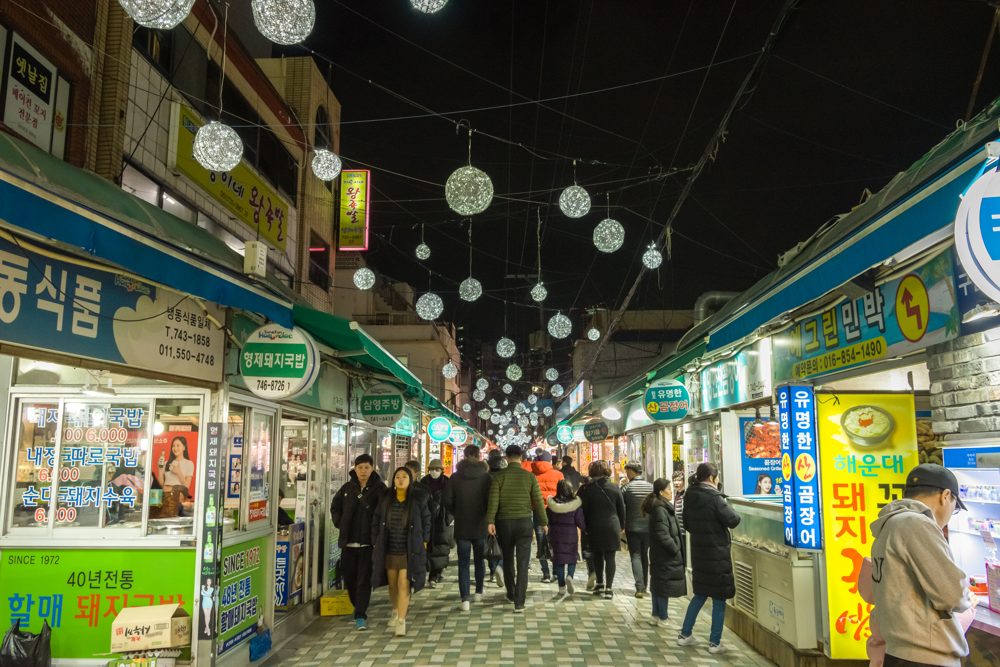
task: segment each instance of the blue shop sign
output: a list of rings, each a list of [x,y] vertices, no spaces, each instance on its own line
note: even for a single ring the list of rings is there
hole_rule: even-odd
[[[566,445],[574,441],[574,435],[573,428],[568,425],[559,425],[556,432],[556,437],[559,443]]]
[[[428,422],[427,431],[428,435],[432,441],[441,442],[448,440],[452,431],[452,427],[449,421],[443,417],[436,417]]]
[[[1000,446],[980,446],[976,447],[947,447],[943,449],[943,466],[950,469],[974,469],[980,467],[977,455],[988,454],[1000,454]],[[983,467],[996,468],[995,464]]]
[[[819,492],[820,478],[818,463],[818,441],[816,424],[815,396],[812,386],[786,385],[777,389],[778,418],[782,457],[781,462],[782,476],[787,480],[782,492],[784,523],[785,543],[796,548],[818,550],[822,549],[822,530]]]
[[[690,408],[690,395],[686,386],[682,383],[675,380],[661,380],[646,389],[643,399],[643,405],[646,415],[653,421],[662,423],[678,421],[686,417]]]
[[[702,411],[706,412],[749,402],[769,396],[771,392],[770,340],[764,339],[741,350],[733,356],[713,364],[702,370],[700,375]]]

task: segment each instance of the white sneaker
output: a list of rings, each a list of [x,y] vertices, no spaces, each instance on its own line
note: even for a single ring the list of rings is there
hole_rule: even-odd
[[[574,595],[575,591],[574,583],[572,578],[566,578],[566,587],[568,595]]]
[[[591,572],[588,576],[588,580],[586,588],[587,591],[592,591],[595,589],[596,581],[596,574]]]
[[[560,586],[558,589],[557,595],[560,597],[566,597],[567,593],[567,590],[565,586]]]
[[[655,616],[651,616],[648,621],[649,625],[655,627],[659,625],[660,620],[659,618]]]
[[[698,640],[695,638],[693,634],[689,635],[686,637],[680,634],[679,634],[677,638],[676,642],[678,646],[691,646],[696,645]]]
[[[388,624],[388,631],[393,632],[398,622],[398,613],[396,610],[392,610],[390,618]]]
[[[470,602],[467,600],[461,602],[461,611],[464,612],[469,612],[470,610]]]
[[[498,568],[495,573],[495,581],[498,588],[504,588],[504,581],[503,576],[500,569]]]
[[[481,603],[483,598],[483,594],[481,593],[475,593],[474,596],[473,600],[476,604],[480,604]]]
[[[720,654],[725,652],[726,648],[721,644],[709,644],[708,651],[711,654]]]
[[[665,628],[669,627],[669,623],[667,619],[657,619],[657,621],[656,625],[661,628]]]
[[[395,631],[395,636],[401,637],[406,635],[406,623],[405,619],[399,619],[396,624]]]

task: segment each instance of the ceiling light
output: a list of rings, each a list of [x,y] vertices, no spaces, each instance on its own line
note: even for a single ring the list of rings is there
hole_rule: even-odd
[[[602,410],[601,415],[604,419],[613,421],[621,419],[621,414],[617,407],[613,406],[608,406]]]

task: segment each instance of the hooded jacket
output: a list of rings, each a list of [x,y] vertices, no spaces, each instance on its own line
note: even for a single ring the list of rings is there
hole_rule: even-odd
[[[580,472],[571,465],[564,465],[560,471],[562,473],[563,477],[570,485],[573,489],[574,493],[578,491],[582,483],[582,476]]]
[[[903,499],[891,502],[879,512],[879,517],[871,526],[875,540],[872,547],[872,577],[875,608],[873,614],[885,642],[886,654],[908,661],[951,667],[959,667],[961,660],[970,651],[957,615],[971,606],[966,574],[956,565],[946,538],[934,519],[931,509],[919,500]]]
[[[487,534],[486,513],[489,496],[491,478],[483,461],[464,459],[457,464],[457,470],[444,490],[443,502],[446,510],[454,516],[454,537],[458,540],[474,540],[485,539]]]
[[[652,503],[651,513],[645,519],[649,530],[650,589],[654,596],[666,598],[685,596],[687,591],[684,551],[684,541],[672,503],[661,498],[655,498]]]
[[[373,471],[364,488],[361,487],[353,468],[349,474],[349,481],[343,484],[331,501],[331,514],[334,526],[339,530],[339,545],[342,549],[349,544],[372,545],[371,526],[376,508],[386,488],[379,475]]]
[[[731,556],[731,537],[729,531],[740,523],[741,518],[728,504],[720,491],[709,485],[701,483],[690,487],[685,494],[683,511],[685,528],[690,535],[693,590],[695,594],[715,598],[729,599],[735,596],[735,581]]]
[[[546,511],[549,523],[549,529],[548,538],[550,542],[552,554],[552,560],[555,565],[575,564],[578,560],[578,534],[577,529],[586,530],[586,526],[580,499],[575,497],[571,500],[566,502],[560,502],[555,497],[551,498]]]
[[[532,464],[532,471],[538,481],[541,494],[546,507],[548,504],[548,500],[556,495],[558,482],[563,480],[563,474],[553,468],[551,462],[535,460]]]

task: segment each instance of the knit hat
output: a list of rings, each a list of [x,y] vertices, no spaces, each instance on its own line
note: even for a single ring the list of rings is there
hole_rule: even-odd
[[[443,465],[441,459],[431,459],[428,464],[427,467],[428,470],[435,469],[443,469]]]

